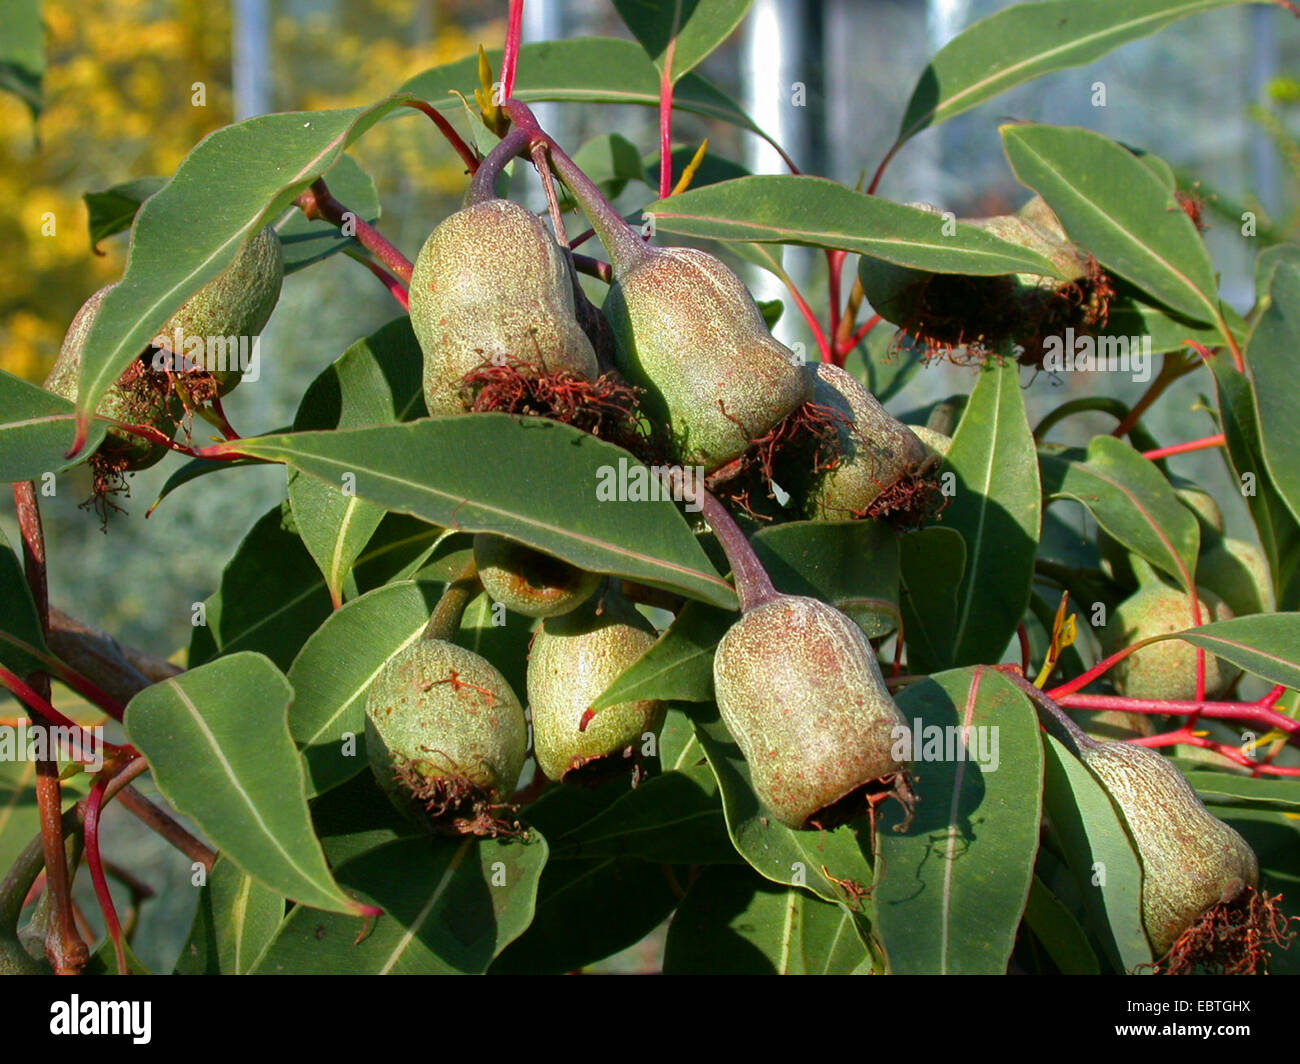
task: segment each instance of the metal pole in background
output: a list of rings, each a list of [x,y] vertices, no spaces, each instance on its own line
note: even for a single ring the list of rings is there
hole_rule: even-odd
[[[1275,12],[1262,7],[1253,7],[1248,10],[1252,55],[1248,68],[1248,91],[1250,102],[1268,108],[1267,88],[1270,81],[1278,75],[1280,62]],[[1251,173],[1255,193],[1264,209],[1275,218],[1283,207],[1278,152],[1267,131],[1251,122],[1247,133],[1250,144]]]
[[[564,39],[566,26],[562,4],[551,0],[530,0],[524,5],[521,46],[531,42],[552,41]],[[564,111],[557,103],[536,103],[531,106],[541,125],[562,144],[567,143],[569,130],[564,120]],[[546,206],[545,195],[538,181],[531,179],[523,183],[525,203],[533,210],[543,210]],[[517,164],[517,168],[522,172],[523,164]]]
[[[232,74],[235,120],[239,121],[271,110],[270,20],[266,0],[235,0],[232,11]]]
[[[809,154],[817,139],[813,126],[818,117],[809,97],[820,99],[817,83],[822,65],[820,38],[808,36],[810,19],[807,0],[755,0],[743,27],[741,78],[744,110],[802,166],[810,166]],[[746,137],[745,163],[754,173],[788,173],[786,165],[774,149],[759,137]],[[813,361],[818,357],[800,315],[786,312],[773,332],[784,344],[804,343],[804,356]],[[748,279],[756,300],[790,299],[782,283],[767,271],[755,268]],[[806,259],[797,249],[785,248],[783,265],[800,285],[807,277]]]

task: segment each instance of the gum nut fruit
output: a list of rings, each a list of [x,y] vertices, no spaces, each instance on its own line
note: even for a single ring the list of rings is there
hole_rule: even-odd
[[[1236,830],[1210,814],[1180,771],[1166,757],[1151,749],[1126,743],[1106,742],[1080,752],[1081,760],[1100,781],[1118,807],[1138,851],[1142,868],[1142,917],[1147,936],[1157,956],[1163,956],[1186,929],[1211,907],[1229,902],[1258,882],[1258,860],[1253,850]]]
[[[601,575],[582,570],[560,559],[498,535],[479,533],[474,536],[474,554],[480,580],[491,598],[505,605],[508,610],[534,618],[558,616],[569,612],[591,597],[602,579]]]
[[[1276,605],[1267,557],[1259,547],[1252,543],[1230,537],[1221,537],[1200,556],[1197,564],[1196,577],[1199,584],[1218,595],[1237,616],[1276,611]]]
[[[423,810],[431,823],[459,827],[475,824],[490,806],[504,802],[512,795],[525,761],[528,743],[527,725],[521,704],[503,676],[490,662],[472,651],[440,639],[420,639],[391,659],[372,683],[366,702],[368,760],[380,785],[404,811]]]
[[[755,793],[776,819],[792,829],[831,828],[860,816],[871,795],[888,791],[905,768],[911,739],[907,723],[888,693],[874,652],[860,628],[841,612],[813,598],[780,595],[746,612],[726,633],[716,650],[713,668],[717,704],[723,720],[748,763]]]
[[[1123,696],[1142,699],[1191,700],[1196,697],[1196,647],[1183,640],[1170,639],[1149,645],[1120,661],[1110,672],[1117,691]],[[1108,655],[1143,639],[1185,630],[1193,626],[1189,595],[1157,581],[1143,586],[1116,607],[1102,633],[1102,643]],[[1240,669],[1210,654],[1206,654],[1206,695],[1212,699],[1223,694],[1239,674]],[[1202,623],[1231,619],[1233,612],[1216,594],[1198,587]]]
[[[735,459],[811,396],[811,383],[798,356],[772,336],[754,300],[737,275],[715,257],[695,248],[655,248],[613,282],[603,308],[614,332],[616,366],[630,384],[644,388],[643,409],[652,420],[667,427],[679,462],[711,471]]]
[[[816,379],[813,402],[835,409],[848,419],[839,427],[840,460],[834,467],[815,476],[806,494],[806,513],[812,519],[841,520],[865,514],[874,502],[901,481],[937,464],[915,430],[892,417],[872,394],[853,375],[829,363],[818,363],[812,371]]]
[[[566,255],[536,214],[506,199],[489,199],[454,212],[439,224],[425,242],[415,263],[410,286],[410,320],[424,356],[423,388],[430,415],[458,414],[468,409],[462,390],[465,377],[486,364],[511,365],[528,374],[566,372],[589,381],[599,374],[596,353],[576,318],[572,277]]]
[[[149,356],[143,355],[131,363],[100,400],[96,414],[125,423],[150,425],[170,438],[176,430],[182,412],[165,373],[153,369]],[[105,297],[115,285],[108,285],[95,292],[78,311],[65,336],[60,353],[44,384],[46,389],[71,401],[76,401],[82,352],[88,335]],[[107,437],[97,453],[127,471],[142,470],[155,464],[168,452],[165,446],[115,428],[109,428]]]
[[[177,334],[184,345],[189,337],[202,337],[205,344],[203,367],[211,372],[216,382],[218,395],[225,395],[241,381],[245,369],[251,368],[252,346],[269,320],[279,299],[284,273],[283,248],[274,227],[267,226],[245,241],[230,264],[176,310],[158,334],[171,340],[171,350],[176,350]],[[183,348],[176,354],[190,357],[190,350]]]
[[[652,625],[623,597],[607,593],[599,601],[593,600],[565,616],[547,618],[538,631],[528,656],[527,685],[537,763],[548,778],[567,783],[598,783],[612,775],[629,772],[648,737],[656,736],[665,719],[666,705],[659,700],[633,700],[605,707],[588,718],[588,708],[618,677],[656,643],[656,634]]]

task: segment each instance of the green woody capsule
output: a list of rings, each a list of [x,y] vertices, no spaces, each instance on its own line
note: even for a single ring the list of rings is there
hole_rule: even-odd
[[[428,410],[432,415],[458,414],[469,409],[461,393],[465,377],[486,363],[531,368],[530,373],[565,371],[588,381],[600,372],[592,345],[575,317],[573,278],[563,251],[537,216],[509,200],[494,198],[467,206],[444,219],[425,242],[415,263],[410,288],[410,319],[424,356],[424,392]]]
[[[739,278],[717,258],[695,248],[647,248],[616,276],[604,306],[614,332],[617,367],[630,383],[646,389],[643,406],[650,418],[668,427],[679,462],[712,471],[735,459],[811,396],[811,382],[796,355],[771,335],[754,300]]]
[[[746,612],[725,635],[717,648],[713,667],[716,697],[722,719],[747,759],[755,793],[778,820],[792,829],[832,828],[862,812],[867,796],[889,790],[907,766],[895,754],[912,748],[908,725],[886,688],[875,654],[861,630],[843,613],[813,598],[780,595]]]
[[[1166,757],[1151,749],[1120,742],[1106,742],[1080,751],[1080,758],[1103,785],[1119,809],[1136,846],[1142,866],[1142,912],[1144,927],[1157,958],[1168,952],[1180,935],[1212,907],[1233,901],[1241,892],[1258,884],[1258,861],[1254,852],[1238,832],[1210,814],[1182,774]]]
[[[153,369],[148,358],[144,356],[133,361],[100,400],[96,414],[125,423],[149,425],[171,438],[177,428],[182,411],[166,375],[162,371]],[[76,399],[82,354],[87,336],[107,294],[115,285],[108,285],[95,292],[78,311],[67,332],[59,355],[45,382],[46,389],[71,401]],[[97,454],[115,468],[125,472],[145,469],[157,463],[167,452],[166,446],[111,427]]]
[[[805,493],[807,516],[814,519],[842,520],[866,515],[873,505],[901,482],[923,475],[940,462],[913,429],[892,417],[860,382],[846,371],[828,363],[819,363],[812,372],[816,377],[814,401],[839,412],[845,418],[839,429],[840,460],[831,468],[815,475]]]
[[[545,776],[564,782],[598,782],[610,774],[630,770],[642,745],[662,727],[667,707],[659,700],[635,700],[606,707],[587,719],[589,707],[602,692],[656,642],[654,627],[628,602],[615,594],[606,594],[565,616],[547,618],[537,633],[529,655],[527,682],[534,736],[534,753]]]
[[[495,834],[498,825],[490,810],[508,800],[518,782],[527,753],[527,727],[522,707],[500,671],[481,656],[448,641],[422,639],[398,654],[385,666],[369,688],[366,706],[366,736],[368,759],[380,785],[404,812],[419,812],[421,822],[435,832],[455,834]]]
[[[158,335],[164,346],[181,357],[187,357],[213,374],[219,395],[224,395],[237,386],[250,363],[253,347],[278,302],[284,274],[283,251],[278,234],[268,225],[246,241],[224,271],[206,284],[173,314]],[[190,347],[192,337],[204,341],[202,358]]]

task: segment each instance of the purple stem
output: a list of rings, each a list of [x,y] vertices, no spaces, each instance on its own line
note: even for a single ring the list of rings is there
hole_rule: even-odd
[[[547,145],[554,168],[584,212],[609,255],[615,274],[622,274],[658,252],[643,241],[639,233],[628,224],[600,190],[555,141],[541,128],[531,110],[520,101],[513,99],[502,106],[516,128],[511,132],[527,132],[529,143],[542,142]]]
[[[731,566],[742,613],[746,613],[780,596],[749,542],[722,503],[700,484],[682,484],[683,478],[680,471],[674,470],[667,476],[682,486],[682,495],[694,498],[717,538]]]

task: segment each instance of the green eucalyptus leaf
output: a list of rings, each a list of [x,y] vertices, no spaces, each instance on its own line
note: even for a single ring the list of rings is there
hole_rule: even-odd
[[[69,461],[64,456],[74,440],[75,411],[72,402],[0,369],[0,482],[39,480],[47,474],[55,474],[80,463],[103,442],[106,430],[102,422],[92,422],[85,449],[78,458]]]
[[[212,869],[201,891],[194,924],[176,965],[176,974],[247,974],[252,971],[261,955],[274,937],[285,915],[285,899],[243,872],[230,860],[221,858]]]
[[[269,659],[257,654],[243,652],[191,670],[146,689],[129,702],[124,723],[130,740],[148,760],[160,790],[176,810],[190,814],[225,856],[269,889],[313,908],[356,915],[360,907],[342,892],[331,875],[309,820],[303,767],[288,730],[287,713],[294,689]]]
[[[680,592],[724,608],[734,604],[734,590],[715,573],[672,501],[662,495],[651,500],[617,499],[618,470],[640,466],[623,450],[569,426],[540,418],[516,418],[502,413],[422,419],[413,423],[239,440],[232,445],[238,452],[289,464],[299,471],[333,484],[351,473],[358,497],[394,510],[467,531],[494,532],[536,548],[589,571],[604,572]]]
[[[533,917],[538,881],[547,857],[546,841],[535,831],[529,841],[493,839],[431,840],[420,838],[392,840],[340,863],[336,872],[339,881],[383,910],[367,933],[357,919],[296,909],[289,916],[257,967],[258,974],[467,974],[484,972],[495,956],[527,928]]]
[[[861,193],[826,178],[797,175],[761,175],[738,178],[690,190],[646,206],[645,213],[653,215],[656,231],[712,240],[803,245],[852,251],[901,266],[937,272],[988,275],[1024,272],[1055,277],[1056,270],[1050,260],[965,222],[948,227],[943,216]]]
[[[997,672],[979,667],[944,673],[904,688],[896,700],[912,731],[912,751],[921,753],[910,767],[918,800],[910,825],[904,821],[901,807],[887,803],[879,817],[877,870],[872,896],[876,928],[890,971],[896,974],[1005,973],[1029,895],[1040,831],[1042,758],[1037,719],[1030,701]]]
[[[943,468],[956,478],[950,503],[944,511],[944,525],[960,531],[966,542],[965,570],[957,598],[957,610],[951,640],[951,665],[997,663],[1027,611],[1041,521],[1041,498],[1037,457],[1015,364],[990,365],[981,373],[956,431]]]
[[[624,22],[660,71],[666,70],[674,83],[695,67],[728,38],[744,17],[753,0],[614,0],[614,5]]]
[[[706,867],[693,883],[670,925],[665,949],[664,974],[773,974],[784,975],[851,974],[863,967],[871,969],[871,956],[862,938],[867,932],[865,918],[842,905],[829,903],[798,889],[772,884],[747,867]]]
[[[1091,0],[1083,6],[1071,0],[1049,0],[1017,4],[979,21],[949,41],[929,62],[909,100],[895,148],[918,132],[986,102],[1009,89],[1054,71],[1091,63],[1123,44],[1147,36],[1190,14],[1224,7],[1241,0]]]

